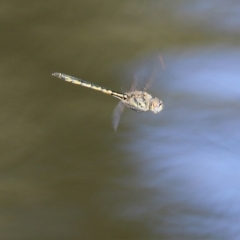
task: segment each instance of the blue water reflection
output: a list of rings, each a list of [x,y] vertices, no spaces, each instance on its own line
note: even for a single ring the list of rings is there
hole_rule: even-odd
[[[137,116],[132,116],[127,120],[136,128],[136,133],[126,134],[130,141],[125,147],[130,157],[128,160],[137,173],[130,180],[123,183],[129,186],[130,181],[133,189],[137,189],[143,193],[143,201],[137,201],[133,205],[124,207],[122,213],[124,217],[142,219],[155,234],[164,236],[168,239],[196,239],[206,237],[210,239],[240,239],[239,225],[240,217],[240,170],[239,151],[240,133],[239,124],[240,74],[239,63],[240,55],[235,48],[232,52],[200,50],[177,56],[173,54],[166,59],[167,70],[163,74],[159,75],[153,91],[155,95],[160,92],[166,108],[158,115],[141,115],[138,121],[132,119]]]
[[[237,1],[216,0],[208,1],[186,1],[185,4],[179,4],[179,6],[176,10],[177,14],[183,17],[185,23],[192,23],[194,17],[194,22],[201,21],[202,29],[207,27],[211,27],[212,32],[214,28],[216,32],[220,30],[230,32],[239,32],[239,26],[238,28],[240,22],[239,15],[240,3]]]

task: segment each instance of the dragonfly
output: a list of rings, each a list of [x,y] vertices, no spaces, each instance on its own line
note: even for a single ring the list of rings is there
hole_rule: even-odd
[[[120,101],[114,110],[113,113],[112,121],[113,127],[115,131],[116,132],[120,119],[122,113],[125,107],[125,106],[137,112],[147,112],[149,111],[155,113],[159,113],[163,108],[163,103],[160,99],[156,98],[154,98],[148,93],[146,91],[150,84],[146,84],[145,88],[141,91],[135,90],[134,92],[134,87],[133,85],[131,91],[124,93],[113,91],[86,81],[66,74],[56,72],[51,75],[59,78],[67,82],[83,86],[84,87],[90,88],[112,96],[116,98]]]

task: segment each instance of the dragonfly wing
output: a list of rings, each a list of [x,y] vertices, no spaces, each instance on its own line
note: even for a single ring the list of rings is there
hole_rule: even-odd
[[[158,55],[158,61],[157,61],[158,63],[154,68],[152,71],[152,73],[151,73],[149,78],[144,81],[144,85],[145,85],[143,89],[145,91],[151,86],[156,77],[158,68],[159,68],[159,62],[163,70],[164,68],[165,70],[165,64],[163,59],[161,55]]]
[[[116,107],[115,108],[113,112],[112,119],[112,123],[115,131],[116,133],[117,129],[121,116],[122,113],[125,107],[124,103],[120,101]]]
[[[138,86],[140,81],[139,82],[139,78],[136,73],[135,75],[134,73],[134,79],[132,84],[131,87],[130,91],[134,91],[140,87]]]

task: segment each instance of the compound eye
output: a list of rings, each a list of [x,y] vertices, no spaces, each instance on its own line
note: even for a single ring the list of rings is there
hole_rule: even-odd
[[[153,101],[152,106],[155,108],[158,104],[158,102],[157,101]]]

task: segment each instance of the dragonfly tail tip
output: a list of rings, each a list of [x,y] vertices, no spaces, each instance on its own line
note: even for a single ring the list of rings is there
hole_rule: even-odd
[[[54,72],[56,73],[52,73],[52,76],[58,76],[60,74],[58,73]]]

